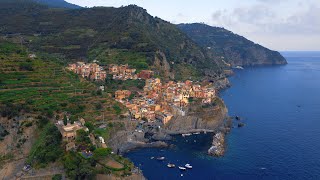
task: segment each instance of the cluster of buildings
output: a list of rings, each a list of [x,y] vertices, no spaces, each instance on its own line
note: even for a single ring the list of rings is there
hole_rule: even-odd
[[[77,131],[82,130],[86,131],[84,132],[89,132],[89,130],[85,125],[85,121],[83,118],[79,118],[79,120],[74,122],[75,123],[71,123],[70,124],[69,119],[67,115],[67,124],[65,125],[63,120],[61,120],[57,121],[56,126],[60,132],[61,135],[64,142],[66,142],[66,148],[65,146],[66,151],[68,151],[76,149],[76,145],[75,141],[77,136]],[[99,143],[102,148],[106,148],[107,147],[105,141],[103,137],[99,136],[98,138],[100,143]],[[89,136],[92,143],[95,145],[95,139],[91,133]]]
[[[107,72],[100,66],[96,63],[89,63],[87,64],[83,62],[76,62],[78,63],[68,64],[70,65],[66,68],[69,70],[74,72],[75,73],[80,75],[84,78],[88,78],[92,80],[105,80],[107,76]]]
[[[138,95],[132,99],[128,100],[131,94],[131,92],[127,90],[119,90],[115,92],[115,99],[120,102],[124,104],[129,110],[133,119],[137,119],[138,120],[142,119],[150,121],[153,121],[157,119],[162,121],[165,124],[170,121],[174,114],[179,113],[184,116],[183,108],[188,106],[193,99],[201,99],[202,104],[207,104],[211,103],[216,94],[214,88],[209,85],[203,86],[196,84],[191,81],[179,82],[170,81],[163,84],[160,79],[156,78],[146,79],[146,84],[144,88],[143,92],[138,92]]]
[[[111,74],[115,80],[125,80],[146,79],[151,78],[154,74],[154,72],[149,70],[142,70],[141,72],[137,73],[136,74],[136,69],[133,69],[129,68],[128,64],[122,65],[110,64],[109,67],[109,74]]]
[[[104,68],[100,66],[96,63],[90,63],[79,62],[71,64],[66,68],[71,71],[72,71],[77,74],[81,75],[84,78],[88,78],[92,80],[105,80],[107,76],[107,74],[111,74],[112,75],[112,79],[117,80],[129,80],[144,79],[148,79],[153,77],[154,76],[154,72],[149,70],[143,70],[138,73],[136,69],[131,69],[128,64],[122,65],[110,64],[107,72]]]
[[[70,123],[68,118],[67,122],[69,122],[65,125],[63,120],[59,120],[56,124],[56,126],[60,132],[62,137],[63,141],[67,142],[66,147],[66,151],[68,151],[72,149],[75,149],[76,145],[75,144],[75,139],[77,136],[77,131],[82,129],[87,132],[90,130],[83,124],[85,124],[85,120],[82,118],[80,118],[79,121],[75,121],[74,123]]]

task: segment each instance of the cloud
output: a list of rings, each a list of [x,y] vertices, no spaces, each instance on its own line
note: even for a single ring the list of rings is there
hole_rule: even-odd
[[[285,34],[289,33],[298,34],[304,34],[309,33],[316,34],[320,34],[320,6],[313,4],[308,5],[307,8],[300,8],[295,12],[289,15],[285,16],[281,13],[278,13],[268,5],[262,4],[258,4],[248,7],[239,7],[228,11],[224,10],[224,11],[219,10],[212,13],[211,19],[209,23],[216,25],[225,26],[232,29],[239,29],[241,32],[241,29],[254,33],[272,33]]]
[[[292,49],[299,49],[293,47],[299,47],[311,49],[320,47],[320,3],[315,3],[315,1],[309,0],[302,2],[298,2],[294,5],[290,4],[290,8],[286,9],[281,6],[276,7],[272,5],[273,0],[257,0],[258,3],[227,10],[218,10],[212,13],[211,18],[208,23],[212,25],[224,27],[234,32],[249,38],[254,41],[275,49],[285,49],[285,47]],[[284,6],[288,5],[287,0],[282,0]]]

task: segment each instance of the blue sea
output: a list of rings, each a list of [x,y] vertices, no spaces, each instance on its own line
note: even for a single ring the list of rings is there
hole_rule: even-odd
[[[218,158],[211,157],[206,154],[212,139],[211,135],[196,135],[185,138],[177,135],[173,141],[174,147],[167,149],[142,149],[131,152],[125,155],[130,159],[142,170],[145,177],[150,180],[167,179],[242,179],[246,180],[255,179],[277,179],[281,180],[292,179],[320,179],[320,52],[282,52],[289,64],[288,65],[251,68],[243,70],[237,70],[235,75],[229,78],[233,86],[222,92],[221,96],[224,100],[229,110],[229,116],[241,116],[245,124],[243,128],[234,127],[227,137],[227,149],[224,157]],[[177,168],[171,170],[166,166],[168,162],[178,165],[191,164],[193,169],[182,172]],[[167,157],[163,162],[150,158],[160,156]]]

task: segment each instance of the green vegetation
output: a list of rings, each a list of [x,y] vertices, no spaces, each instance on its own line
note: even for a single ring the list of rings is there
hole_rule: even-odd
[[[96,160],[101,160],[107,157],[111,154],[111,149],[109,148],[97,148],[94,152],[93,158]]]
[[[10,153],[5,155],[0,155],[0,168],[2,168],[4,164],[5,161],[9,160],[14,158],[13,154]]]
[[[210,53],[217,59],[223,60],[228,63],[235,64],[251,65],[268,64],[281,64],[286,63],[286,61],[279,52],[272,51],[245,38],[223,28],[217,27],[212,27],[205,24],[193,23],[195,24],[181,24],[177,26],[184,32],[195,42],[201,46],[205,48],[210,47],[209,53]]]
[[[106,85],[108,86],[107,91],[108,93],[112,93],[112,94],[117,90],[121,89],[122,90],[127,90],[134,91],[143,90],[143,89],[145,85],[145,80],[128,80],[124,81],[118,80],[114,80],[110,78],[107,78],[106,81]]]
[[[95,165],[95,163],[91,164],[89,160],[82,158],[78,153],[72,152],[68,152],[63,158],[63,163],[67,174],[70,179],[89,179],[93,177],[95,169],[93,165]]]
[[[61,174],[57,174],[53,176],[52,179],[53,180],[62,180],[62,175]]]
[[[113,108],[118,116],[119,115],[120,115],[122,111],[119,105],[117,105],[117,104],[113,106]]]
[[[143,54],[145,53],[141,53],[124,49],[119,49],[121,50],[115,49],[110,49],[104,50],[103,46],[102,48],[97,48],[92,50],[89,54],[89,57],[91,57],[91,59],[98,59],[100,63],[100,64],[104,65],[113,64],[127,64],[131,67],[137,69],[138,72],[145,69],[149,69],[149,66],[146,55]]]
[[[3,140],[5,136],[9,135],[9,132],[5,129],[4,128],[0,123],[0,141],[2,141]]]
[[[93,133],[94,133],[95,136],[100,136],[104,138],[105,139],[109,139],[109,134],[107,130],[108,129],[102,128],[104,129],[100,128],[96,128]]]
[[[0,57],[5,57],[0,60],[1,64],[0,69],[0,112],[2,116],[11,118],[23,111],[32,113],[41,114],[44,116],[40,121],[44,121],[46,116],[49,119],[53,118],[55,113],[65,112],[69,112],[75,117],[82,117],[86,119],[94,117],[102,110],[96,108],[94,105],[100,103],[102,108],[113,103],[109,96],[101,92],[99,96],[94,96],[90,93],[97,90],[95,84],[82,80],[75,74],[65,70],[59,59],[50,56],[44,55],[34,59],[29,59],[24,51],[19,51],[19,54],[16,52],[22,48],[12,43],[5,42],[0,40],[0,46],[6,47],[4,52],[0,53]],[[111,117],[116,115],[111,109],[108,113]]]
[[[45,126],[36,141],[31,150],[31,152],[27,160],[28,163],[33,164],[33,166],[38,167],[45,167],[48,163],[53,162],[60,158],[63,153],[63,151],[61,147],[61,142],[62,138],[60,133],[57,128],[52,124],[51,123]]]
[[[94,125],[90,122],[85,122],[85,124],[84,124],[89,130],[89,132],[91,132],[95,129]]]
[[[91,144],[90,138],[89,137],[89,133],[84,131],[83,129],[79,130],[77,132],[76,142],[79,144],[86,145],[86,146],[90,146]]]
[[[163,53],[174,72],[178,78],[187,79],[193,75],[203,77],[205,72],[211,69],[210,76],[221,73],[219,62],[213,60],[215,57],[206,50],[195,43],[174,25],[159,18],[155,18],[150,15],[143,9],[137,6],[131,5],[126,7],[116,8],[101,7],[77,9],[78,10],[62,9],[51,9],[25,1],[22,7],[18,7],[13,2],[18,0],[14,0],[10,3],[6,2],[1,2],[0,7],[0,14],[1,18],[0,27],[5,27],[0,30],[0,34],[14,34],[8,38],[18,41],[21,35],[32,50],[46,52],[52,54],[58,54],[69,59],[81,59],[84,57],[90,60],[97,60],[102,64],[107,64],[112,63],[123,64],[127,63],[138,70],[145,69],[152,69],[161,73],[165,72],[154,66],[155,57]],[[190,65],[194,67],[192,74],[186,75],[184,68]],[[173,63],[180,67],[174,68]],[[22,33],[16,37],[15,33]],[[37,35],[40,30],[42,35]],[[38,16],[32,16],[35,12]],[[164,65],[161,61],[159,65]],[[162,54],[160,59],[164,58]],[[51,17],[49,21],[47,17]]]

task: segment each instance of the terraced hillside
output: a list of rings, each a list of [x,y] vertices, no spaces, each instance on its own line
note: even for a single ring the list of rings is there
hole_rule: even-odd
[[[37,175],[43,175],[42,171],[46,172],[45,175],[59,173],[65,173],[72,179],[91,176],[98,172],[120,176],[130,173],[133,166],[131,162],[114,154],[111,154],[111,150],[107,148],[101,156],[100,148],[93,147],[97,137],[102,136],[108,141],[112,133],[125,128],[126,121],[120,118],[120,114],[124,112],[122,106],[112,99],[111,95],[105,92],[99,91],[97,87],[98,82],[94,83],[86,80],[73,73],[66,70],[64,65],[58,58],[44,54],[38,54],[32,58],[25,48],[15,44],[0,40],[0,157],[0,177],[14,178],[16,174],[20,174],[24,163],[31,164],[36,171],[40,171]],[[120,169],[113,169],[113,167],[105,166],[97,168],[89,163],[93,161],[95,162],[100,159],[85,159],[77,153],[73,154],[65,151],[65,143],[62,142],[60,133],[54,125],[55,120],[63,120],[65,113],[71,114],[70,119],[71,123],[82,116],[86,121],[86,125],[90,130],[92,140],[88,139],[89,135],[84,132],[83,138],[76,139],[77,143],[84,147],[92,148],[95,157],[100,153],[101,158],[111,157],[124,166]],[[64,166],[65,171],[57,171],[57,167],[61,167]],[[85,168],[84,175],[76,168]],[[99,128],[100,124],[105,124],[106,128]],[[54,171],[49,167],[55,167]],[[48,168],[43,170],[37,168]]]
[[[79,78],[79,76],[66,70],[63,65],[53,58],[49,59],[46,57],[28,58],[28,54],[24,50],[20,50],[16,45],[8,43],[0,43],[0,57],[1,61],[0,72],[0,100],[1,104],[6,104],[10,103],[23,105],[24,109],[36,113],[45,113],[50,114],[63,111],[68,112],[75,116],[82,116],[85,118],[98,120],[101,113],[101,109],[105,109],[106,116],[111,119],[116,116],[115,112],[110,108],[106,108],[115,105],[109,96],[98,91],[96,85],[83,79]],[[96,108],[100,106],[105,108]]]

